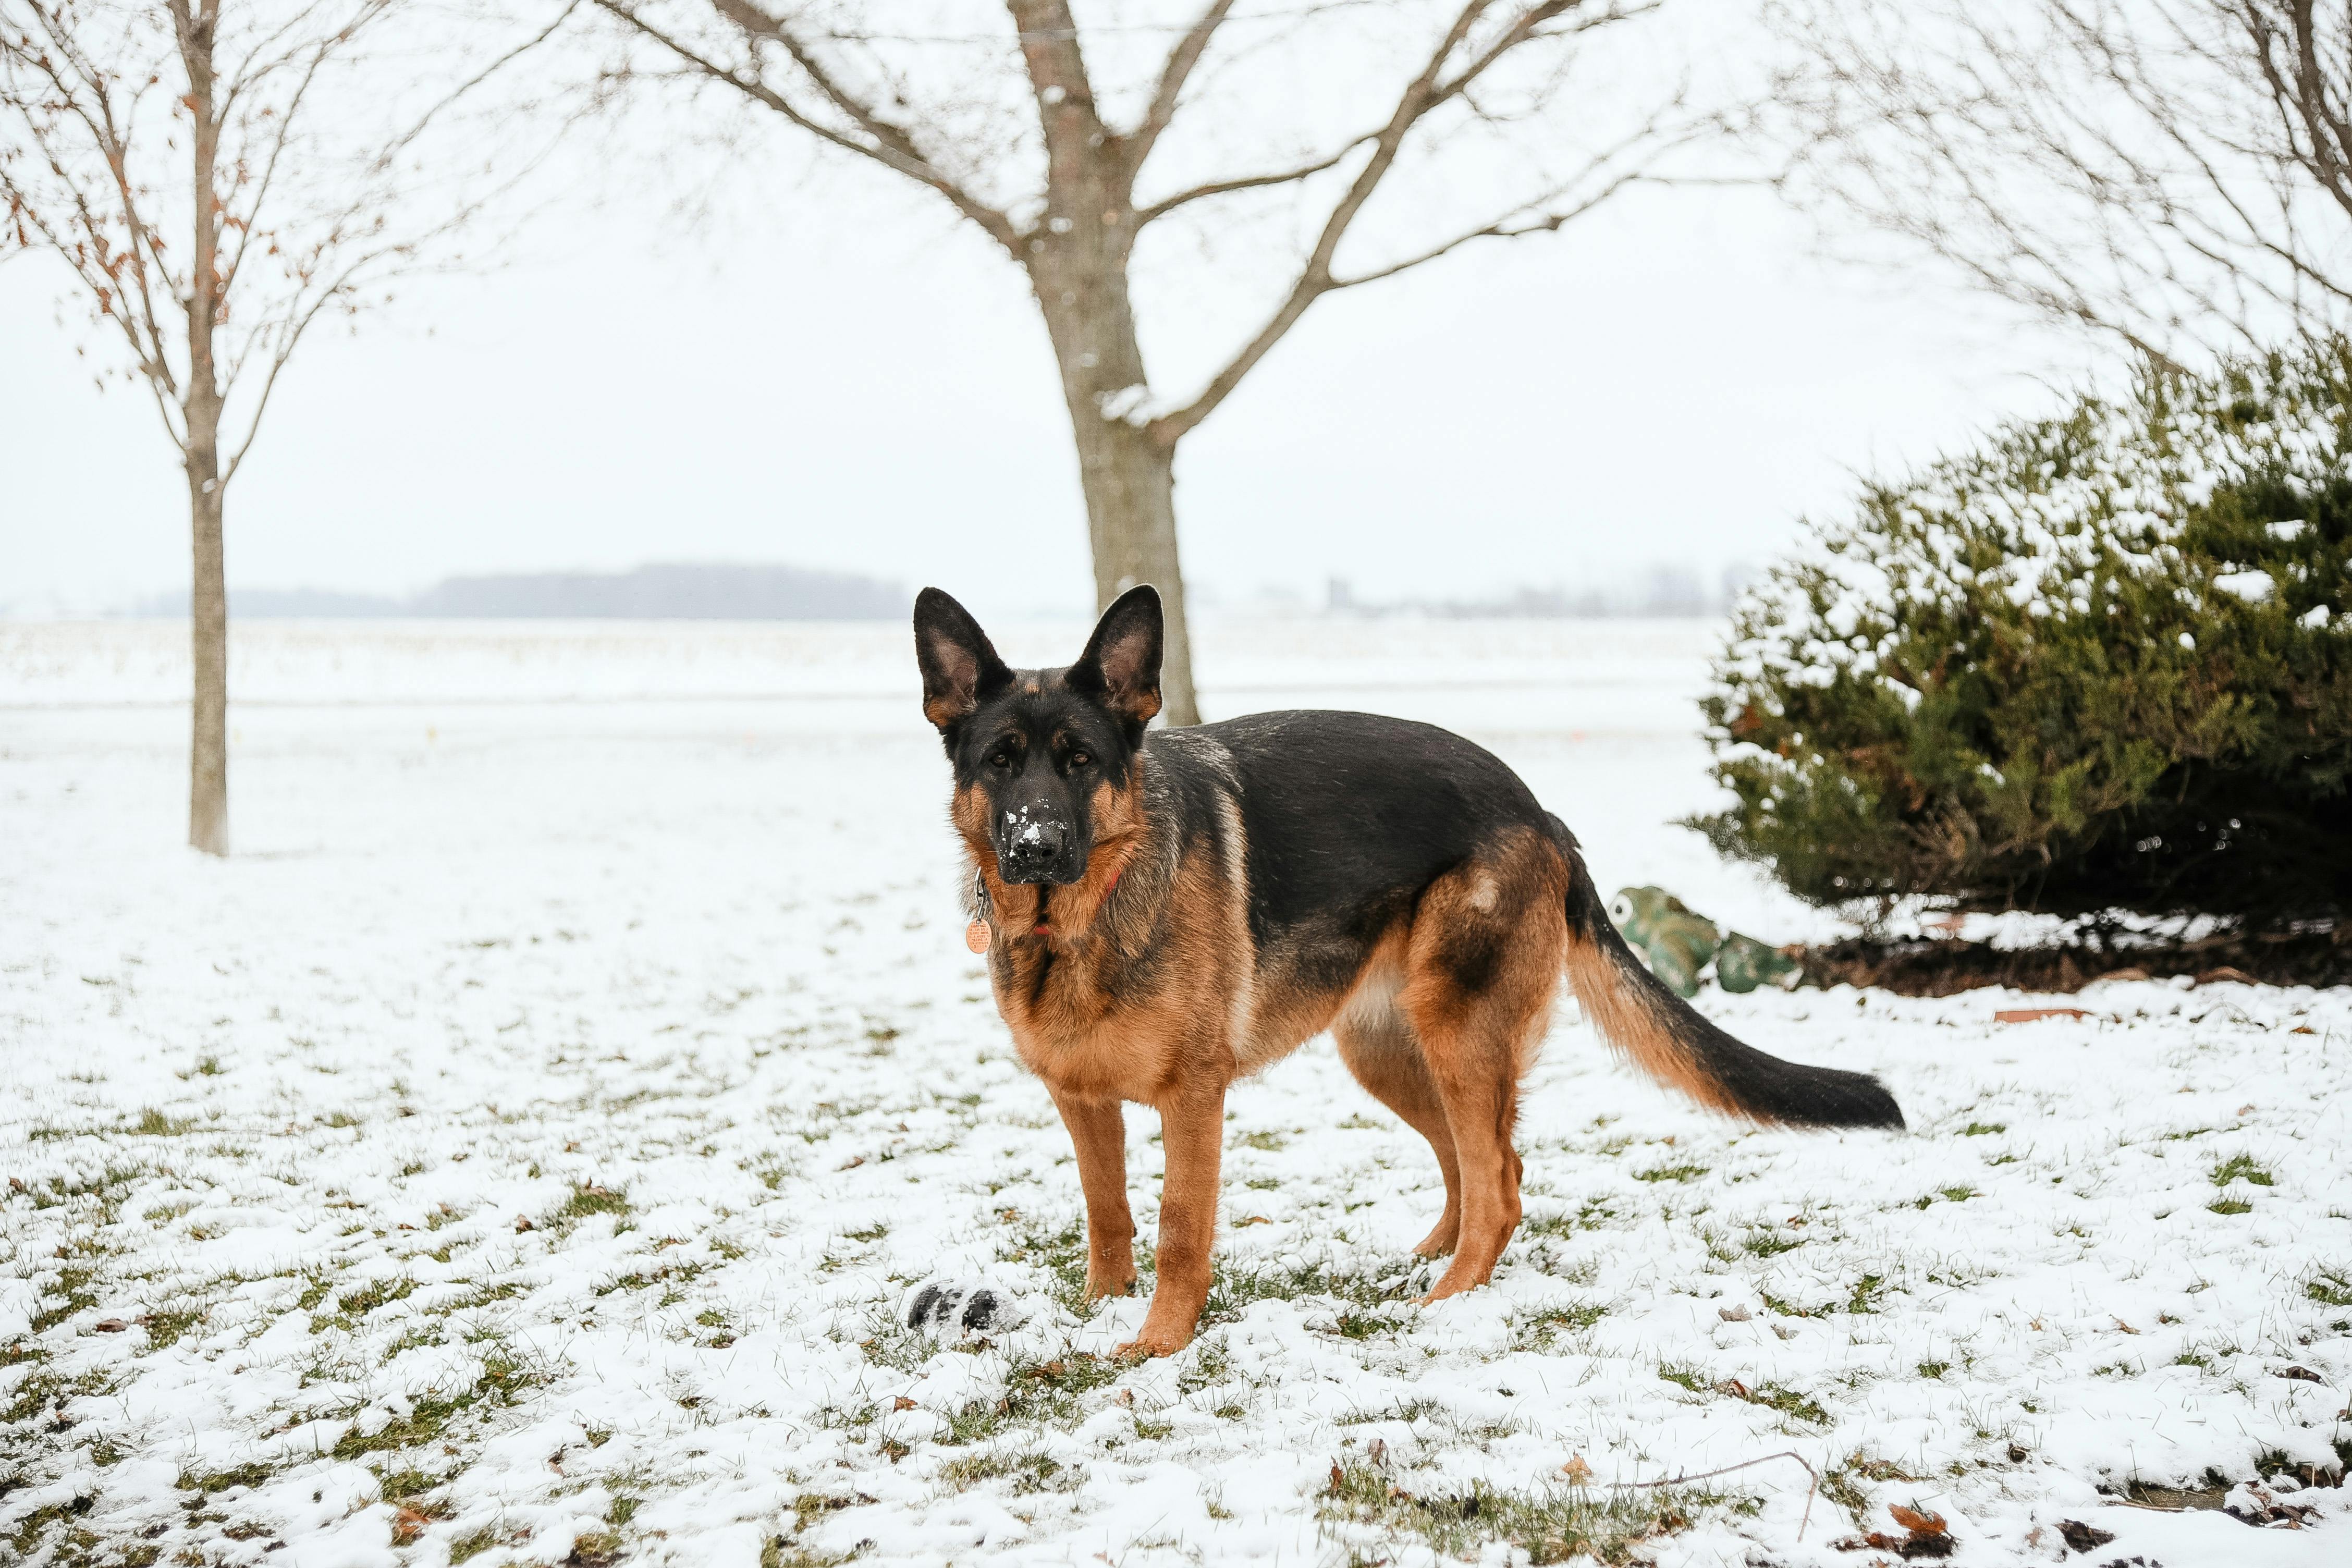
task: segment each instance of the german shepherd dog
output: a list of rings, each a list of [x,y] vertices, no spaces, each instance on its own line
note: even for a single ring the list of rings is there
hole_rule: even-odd
[[[1652,1076],[1719,1111],[1769,1124],[1902,1127],[1896,1101],[1870,1076],[1788,1063],[1742,1045],[1688,1006],[1634,958],[1612,926],[1572,836],[1502,762],[1468,741],[1429,725],[1352,712],[1288,710],[1147,734],[1160,706],[1162,612],[1156,590],[1139,585],[1108,608],[1076,662],[1063,669],[1010,669],[969,612],[936,587],[920,594],[912,616],[925,707],[953,765],[952,821],[969,853],[972,946],[985,949],[995,999],[1024,1064],[1045,1083],[1072,1138],[1087,1214],[1087,1298],[1129,1293],[1135,1281],[1121,1102],[1154,1106],[1162,1117],[1165,1166],[1154,1293],[1139,1334],[1120,1354],[1168,1355],[1190,1342],[1210,1287],[1226,1089],[1328,1028],[1350,1073],[1431,1144],[1447,1191],[1443,1215],[1416,1251],[1453,1258],[1424,1301],[1485,1284],[1519,1221],[1521,1163],[1512,1145],[1519,1085],[1543,1038],[1563,967],[1587,1016],[1612,1046]]]

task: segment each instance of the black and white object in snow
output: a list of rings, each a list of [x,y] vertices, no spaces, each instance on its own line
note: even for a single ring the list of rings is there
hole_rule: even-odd
[[[1006,1331],[1018,1327],[1030,1316],[1025,1307],[1005,1288],[982,1279],[970,1279],[951,1284],[929,1283],[917,1288],[908,1298],[905,1318],[908,1328],[936,1335]]]

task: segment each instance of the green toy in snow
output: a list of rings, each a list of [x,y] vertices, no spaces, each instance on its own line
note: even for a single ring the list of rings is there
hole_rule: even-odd
[[[1716,925],[1660,888],[1645,887],[1622,889],[1610,905],[1611,917],[1632,947],[1643,957],[1653,973],[1685,999],[1696,995],[1706,965],[1713,961],[1717,983],[1728,992],[1744,994],[1760,984],[1789,985],[1801,968],[1793,959],[1762,942],[1738,932],[1722,935]]]

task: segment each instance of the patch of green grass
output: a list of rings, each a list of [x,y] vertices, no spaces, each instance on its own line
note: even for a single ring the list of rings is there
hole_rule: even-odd
[[[1592,1327],[1606,1314],[1606,1308],[1596,1303],[1580,1302],[1568,1307],[1548,1310],[1527,1320],[1517,1327],[1517,1347],[1539,1352],[1548,1352],[1561,1335],[1581,1332]]]
[[[887,1223],[877,1223],[868,1227],[844,1233],[846,1239],[863,1244],[869,1244],[881,1240],[888,1234],[889,1228]]]
[[[630,1205],[625,1194],[590,1183],[583,1184],[571,1194],[555,1217],[559,1223],[577,1223],[599,1213],[625,1216],[630,1213]]]
[[[380,1496],[383,1500],[395,1502],[428,1492],[443,1484],[443,1479],[423,1469],[412,1467],[397,1470],[387,1470],[379,1476]]]
[[[609,1568],[619,1560],[624,1543],[621,1536],[614,1532],[601,1531],[582,1534],[575,1537],[570,1552],[563,1561],[566,1568]]]
[[[1796,1249],[1803,1245],[1802,1238],[1790,1235],[1783,1229],[1759,1226],[1752,1228],[1740,1243],[1741,1250],[1751,1257],[1769,1258]]]
[[[1826,1425],[1829,1419],[1823,1408],[1814,1399],[1778,1383],[1768,1383],[1752,1389],[1736,1380],[1711,1381],[1701,1370],[1688,1363],[1661,1363],[1656,1375],[1695,1393],[1725,1395],[1771,1409],[1785,1415],[1816,1425]]]
[[[1180,1397],[1187,1397],[1223,1382],[1232,1371],[1225,1336],[1218,1334],[1200,1337],[1184,1357],[1177,1377],[1177,1390]]]
[[[0,1424],[12,1425],[35,1419],[59,1395],[68,1391],[69,1386],[65,1377],[44,1369],[37,1369],[26,1374],[17,1385],[5,1406],[0,1408]]]
[[[462,1563],[499,1544],[496,1531],[484,1527],[453,1542],[449,1545],[449,1562],[453,1564]]]
[[[147,1332],[151,1348],[157,1350],[167,1348],[205,1321],[207,1309],[198,1306],[151,1312],[140,1319]]]
[[[1079,1352],[1043,1362],[1025,1358],[1015,1359],[1007,1369],[1004,1394],[993,1403],[974,1402],[949,1418],[949,1431],[940,1441],[953,1447],[983,1442],[1012,1427],[1050,1424],[1066,1425],[1077,1417],[1083,1395],[1115,1382],[1125,1369],[1117,1360]]]
[[[682,1298],[678,1286],[690,1282],[708,1268],[705,1264],[688,1261],[664,1265],[648,1273],[631,1273],[595,1288],[593,1293],[600,1298],[622,1291],[641,1290],[660,1283],[666,1286],[662,1305]]]
[[[1829,1417],[1822,1406],[1813,1398],[1779,1383],[1767,1383],[1742,1393],[1737,1384],[1722,1385],[1722,1390],[1746,1401],[1773,1410],[1790,1418],[1814,1425],[1828,1425]]]
[[[1088,1257],[1083,1222],[1075,1219],[1058,1228],[1024,1227],[1003,1241],[997,1255],[999,1261],[1039,1267],[1052,1277],[1051,1295],[1066,1310],[1084,1312],[1084,1290]]]
[[[55,1285],[45,1294],[54,1300],[57,1304],[44,1308],[34,1315],[30,1323],[31,1331],[36,1334],[46,1332],[80,1311],[93,1308],[98,1304],[98,1297],[90,1288],[97,1276],[96,1268],[76,1265],[61,1268]]]
[[[511,1405],[521,1393],[550,1381],[544,1373],[529,1366],[499,1348],[485,1358],[482,1373],[472,1385],[450,1394],[431,1392],[413,1401],[409,1414],[392,1420],[373,1432],[363,1434],[354,1427],[339,1439],[331,1452],[339,1459],[355,1459],[372,1453],[394,1454],[436,1441],[466,1413]]]
[[[1919,1482],[1927,1478],[1909,1473],[1895,1463],[1868,1455],[1864,1450],[1856,1449],[1844,1462],[1822,1473],[1820,1484],[1821,1492],[1846,1512],[1856,1525],[1862,1525],[1874,1509],[1874,1499],[1859,1486],[1859,1480]]]
[[[311,1332],[320,1333],[331,1328],[351,1332],[368,1316],[385,1305],[405,1299],[416,1289],[416,1282],[410,1278],[369,1281],[336,1298],[334,1312],[312,1315]]]
[[[63,1526],[62,1550],[54,1561],[81,1563],[96,1561],[90,1554],[99,1544],[99,1537],[73,1522],[88,1513],[96,1499],[82,1495],[67,1503],[50,1504],[36,1510],[16,1521],[6,1538],[15,1548],[19,1562],[27,1559],[45,1540],[53,1527]],[[65,1552],[76,1553],[68,1558]]]
[[[2306,1298],[2321,1304],[2337,1307],[2352,1307],[2352,1269],[2322,1268],[2304,1283]]]
[[[173,1119],[158,1109],[149,1108],[144,1110],[139,1121],[123,1130],[130,1134],[153,1136],[177,1136],[184,1134],[198,1125],[194,1119]]]
[[[1634,1173],[1634,1179],[1647,1183],[1654,1183],[1670,1180],[1678,1183],[1686,1183],[1706,1173],[1709,1168],[1694,1163],[1660,1166]]]
[[[1776,1296],[1770,1292],[1759,1290],[1759,1296],[1768,1310],[1780,1316],[1805,1318],[1831,1316],[1837,1313],[1873,1314],[1878,1310],[1877,1298],[1886,1286],[1885,1278],[1875,1275],[1864,1275],[1859,1279],[1844,1301],[1826,1303],[1817,1308],[1809,1308]]]
[[[2210,1176],[2215,1186],[2226,1186],[2234,1181],[2242,1180],[2252,1185],[2266,1187],[2273,1185],[2273,1176],[2260,1166],[2248,1155],[2239,1154],[2213,1167]]]
[[[1537,1217],[1524,1217],[1519,1227],[1522,1235],[1538,1237],[1566,1237],[1580,1231],[1600,1228],[1602,1221],[1614,1217],[1615,1212],[1596,1199],[1587,1201],[1572,1215],[1564,1213]]]
[[[1961,1131],[1962,1136],[1973,1137],[2002,1133],[2007,1131],[2006,1124],[1971,1121]]]
[[[1419,1494],[1402,1483],[1412,1477],[1361,1463],[1334,1466],[1332,1479],[1317,1504],[1327,1528],[1370,1527],[1391,1538],[1416,1538],[1442,1558],[1465,1559],[1497,1541],[1523,1550],[1532,1564],[1552,1564],[1587,1556],[1605,1565],[1629,1563],[1637,1545],[1687,1529],[1697,1510],[1723,1500],[1717,1494],[1696,1490],[1598,1491],[1570,1488],[1525,1492],[1499,1490],[1475,1481],[1467,1489],[1448,1489],[1433,1477],[1429,1491]],[[1359,1550],[1357,1561],[1373,1561]]]
[[[1248,1133],[1235,1140],[1234,1147],[1270,1152],[1280,1151],[1286,1146],[1288,1140],[1286,1134],[1270,1131]]]
[[[1263,1300],[1295,1300],[1302,1297],[1327,1296],[1338,1299],[1344,1307],[1368,1310],[1397,1299],[1401,1288],[1383,1289],[1371,1275],[1334,1273],[1323,1265],[1307,1265],[1294,1268],[1234,1264],[1220,1257],[1213,1258],[1211,1289],[1200,1321],[1203,1327],[1236,1321],[1250,1303]]]
[[[2209,1211],[2218,1215],[2242,1215],[2251,1212],[2252,1205],[2245,1201],[2231,1199],[2222,1199],[2207,1205]]]
[[[940,1475],[960,1492],[987,1480],[1008,1480],[1010,1493],[1018,1496],[1074,1489],[1084,1483],[1084,1470],[1066,1467],[1039,1451],[984,1453],[958,1458],[940,1467]]]
[[[1932,1380],[1939,1380],[1949,1371],[1950,1363],[1945,1361],[1924,1361],[1916,1364],[1916,1371],[1920,1377]]]
[[[845,1554],[822,1554],[796,1547],[782,1538],[772,1538],[763,1546],[758,1568],[840,1568],[859,1555],[857,1548]]]
[[[241,1487],[258,1488],[267,1482],[274,1473],[272,1467],[256,1462],[212,1472],[182,1474],[175,1484],[179,1489],[197,1491],[208,1495]]]

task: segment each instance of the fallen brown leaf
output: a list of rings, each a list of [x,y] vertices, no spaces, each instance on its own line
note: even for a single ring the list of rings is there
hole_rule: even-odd
[[[1933,1513],[1918,1511],[1904,1506],[1890,1504],[1888,1510],[1890,1516],[1908,1531],[1922,1535],[1940,1535],[1947,1532],[1948,1525],[1943,1517]]]
[[[2079,1553],[2086,1553],[2115,1540],[2115,1534],[2077,1521],[2061,1520],[2056,1528],[2069,1548]]]
[[[2071,1007],[2055,1006],[2050,1007],[2011,1009],[1998,1010],[1995,1015],[1996,1022],[2006,1024],[2020,1024],[2055,1018],[2083,1019],[2094,1016],[2088,1010]]]

